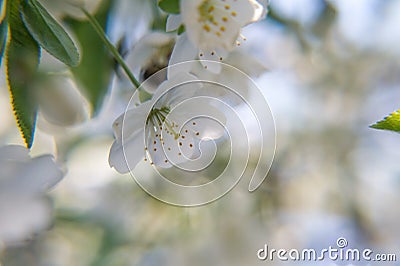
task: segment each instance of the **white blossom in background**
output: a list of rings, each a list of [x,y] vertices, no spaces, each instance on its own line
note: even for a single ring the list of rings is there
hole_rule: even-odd
[[[74,18],[83,20],[87,19],[85,15],[80,9],[81,7],[86,9],[90,14],[95,14],[102,2],[102,0],[42,0],[41,3],[47,8],[51,15],[55,16],[57,18],[62,18],[66,16],[69,16]]]
[[[33,158],[30,157],[29,150],[24,147],[15,145],[0,147],[0,243],[7,245],[20,243],[30,238],[36,233],[47,228],[51,222],[51,205],[44,195],[47,190],[51,188],[61,180],[64,174],[51,155],[45,155]]]
[[[127,48],[131,48],[141,37],[147,33],[149,28],[151,28],[154,17],[153,3],[152,1],[134,0],[113,0],[113,7],[110,11],[110,14],[107,25],[107,33],[111,41],[116,44],[122,40],[122,44]]]
[[[59,73],[61,74],[48,74],[45,79],[38,83],[35,90],[39,105],[40,113],[46,121],[53,125],[60,126],[71,126],[79,124],[87,120],[90,114],[88,102],[80,92],[75,81],[73,79],[71,75]]]
[[[185,114],[177,114],[170,111],[181,102],[190,98],[201,85],[191,84],[190,90],[185,88],[176,92],[171,92],[167,95],[161,96],[161,92],[179,85],[185,82],[196,80],[197,78],[189,74],[182,73],[162,83],[151,100],[143,103],[136,107],[128,110],[114,121],[113,125],[115,140],[110,150],[109,161],[110,166],[115,168],[119,173],[128,173],[131,167],[135,167],[139,162],[143,160],[149,164],[165,168],[172,167],[173,164],[179,164],[184,162],[191,158],[199,156],[200,152],[198,142],[203,139],[217,139],[223,135],[223,131],[219,129],[215,129],[215,124],[202,120],[194,119],[184,125],[181,124],[177,121],[182,121],[182,117],[196,117],[190,114],[201,108],[214,108],[211,106],[204,106],[205,103],[193,104],[185,110]],[[223,121],[223,115],[216,110],[215,112]]]
[[[169,59],[175,42],[175,35],[161,32],[150,32],[144,36],[139,40],[128,54],[126,58],[126,62],[136,76],[140,77],[140,81],[145,80],[153,74],[162,69],[168,66]],[[152,80],[154,84],[147,84],[146,90],[153,94],[155,90],[167,77],[159,77],[163,80]]]
[[[181,24],[185,26],[185,32],[179,37],[172,54],[170,63],[172,64],[197,58],[203,60],[221,61],[226,57],[228,53],[241,44],[245,37],[241,36],[241,29],[248,24],[261,20],[266,15],[266,8],[255,0],[244,0],[240,1],[232,0],[195,0],[191,1],[180,1],[181,15],[170,15],[167,22],[167,31],[176,30]],[[219,72],[220,68],[214,64],[208,65],[207,61],[203,61],[204,67],[214,72]]]

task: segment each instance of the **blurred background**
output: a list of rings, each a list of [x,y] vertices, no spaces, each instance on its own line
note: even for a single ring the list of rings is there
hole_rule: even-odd
[[[48,194],[54,208],[52,227],[20,245],[6,247],[0,253],[0,262],[7,265],[281,265],[278,261],[259,261],[256,252],[266,244],[272,248],[314,248],[318,250],[334,246],[338,237],[346,237],[351,248],[369,248],[376,252],[400,254],[400,209],[396,206],[400,200],[400,134],[373,130],[369,126],[400,107],[400,16],[400,2],[393,0],[330,0],[271,0],[267,19],[244,28],[243,34],[248,39],[242,48],[257,57],[270,70],[255,80],[265,96],[275,118],[277,137],[276,157],[267,178],[255,193],[247,193],[247,184],[241,184],[221,199],[205,206],[193,208],[174,207],[158,201],[142,191],[129,175],[121,175],[108,166],[108,153],[113,140],[111,124],[124,110],[133,90],[120,76],[108,74],[115,64],[106,56],[102,57],[102,43],[82,33],[90,30],[77,12],[64,7],[63,0],[42,2],[67,28],[80,43],[84,58],[83,64],[91,66],[92,72],[77,71],[86,90],[77,94],[82,106],[93,105],[79,109],[78,122],[66,127],[50,123],[44,114],[40,114],[32,154],[53,153],[67,170],[66,177]],[[166,16],[156,9],[156,1],[117,0],[113,1],[87,1],[88,8],[95,13],[122,54],[127,55],[135,43],[151,30],[161,29]],[[0,91],[0,136],[1,144],[23,144],[14,120],[3,76]],[[62,68],[44,53],[41,68],[46,71]],[[317,265],[317,262],[292,263],[298,265]],[[84,57],[91,51],[98,54],[93,58]],[[328,260],[318,265],[335,265]]]

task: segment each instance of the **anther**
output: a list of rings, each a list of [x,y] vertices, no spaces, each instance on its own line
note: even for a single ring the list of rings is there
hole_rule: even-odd
[[[210,32],[211,30],[211,29],[208,25],[204,25],[203,28],[206,32]]]

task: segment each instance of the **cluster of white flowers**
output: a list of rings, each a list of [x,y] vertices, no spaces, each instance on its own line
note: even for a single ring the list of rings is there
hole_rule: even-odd
[[[140,162],[164,168],[168,168],[200,156],[199,142],[218,139],[225,134],[210,121],[195,118],[194,112],[202,108],[212,110],[215,106],[202,102],[192,104],[184,110],[185,118],[171,112],[177,104],[196,95],[196,89],[203,86],[192,82],[200,79],[239,85],[246,88],[245,81],[238,79],[214,62],[228,63],[242,70],[251,76],[258,76],[267,69],[244,51],[240,45],[246,39],[241,34],[241,29],[248,24],[261,20],[266,15],[266,7],[254,0],[180,0],[180,15],[170,14],[166,23],[167,33],[154,31],[142,37],[130,51],[126,59],[135,74],[143,84],[139,89],[146,97],[140,98],[137,106],[128,110],[116,119],[113,126],[115,137],[109,156],[109,164],[119,172],[126,173]],[[21,146],[5,146],[0,148],[0,244],[12,244],[27,240],[35,233],[47,227],[51,221],[51,206],[44,194],[63,178],[64,173],[50,154],[34,158],[30,157],[29,150]],[[50,75],[36,84],[36,96],[39,100],[39,123],[49,126],[65,128],[81,123],[89,117],[89,109],[85,100],[71,74],[63,67],[58,73]],[[95,0],[87,1],[44,1],[51,11],[53,6],[67,6],[54,15],[58,17],[78,15],[78,19],[84,19],[78,7],[84,7],[93,14],[102,1]],[[175,91],[167,95],[162,94],[171,88],[189,83],[191,89]],[[146,83],[147,79],[159,70],[177,64],[178,66],[165,70],[163,75]],[[195,59],[199,60],[194,64],[179,67],[179,63]],[[223,123],[227,118],[216,109],[215,113]],[[121,6],[132,3],[129,1],[122,1]],[[46,54],[41,60],[46,66]],[[185,119],[191,116],[192,111],[194,119],[189,120]],[[52,61],[51,73],[55,69]]]
[[[21,146],[9,145],[0,147],[0,166],[1,170],[0,177],[0,244],[18,244],[29,239],[35,233],[48,227],[51,223],[51,205],[44,194],[47,190],[51,188],[61,180],[64,174],[60,167],[56,164],[52,156],[46,155],[30,158],[28,149]]]
[[[156,85],[148,83],[142,85],[141,89],[153,95],[152,99],[128,110],[115,121],[113,126],[114,130],[115,140],[110,151],[109,162],[118,172],[125,173],[143,160],[152,165],[163,167],[171,167],[171,160],[176,165],[184,160],[198,155],[197,144],[202,139],[219,138],[221,134],[211,133],[205,129],[210,125],[193,121],[184,125],[179,124],[174,117],[169,116],[170,112],[178,101],[190,96],[182,96],[178,91],[173,97],[161,97],[162,101],[157,101],[163,88],[181,84],[195,79],[211,80],[246,87],[245,81],[236,79],[232,73],[224,73],[219,62],[230,64],[243,71],[250,76],[258,76],[266,70],[264,66],[244,50],[241,44],[246,38],[240,34],[244,26],[263,19],[266,13],[266,7],[255,0],[191,0],[189,1],[180,1],[180,15],[170,14],[167,20],[166,30],[172,32],[184,27],[184,32],[176,37],[175,46],[171,46],[175,39],[170,33],[152,32],[142,39],[128,56],[129,60],[136,63],[130,65],[142,72],[152,74],[163,67],[170,66],[163,81],[158,81]],[[185,64],[179,67],[179,63],[197,59],[199,64],[191,64],[189,70]]]

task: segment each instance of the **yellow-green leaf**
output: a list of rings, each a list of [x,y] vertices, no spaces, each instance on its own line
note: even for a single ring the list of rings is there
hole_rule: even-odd
[[[40,48],[38,44],[29,33],[22,21],[19,8],[19,0],[8,1],[9,16],[8,19],[11,38],[6,49],[6,72],[8,87],[10,91],[12,100],[12,104],[17,123],[28,148],[30,148],[33,142],[35,126],[37,107],[32,93],[31,88],[39,61],[40,53]]]
[[[371,126],[372,128],[386,130],[394,131],[400,133],[400,109],[399,109],[375,124]]]
[[[24,0],[22,3],[22,16],[24,23],[35,40],[47,51],[52,55],[64,63],[69,66],[77,66],[79,63],[80,56],[75,44],[63,28],[47,11],[37,0]]]

